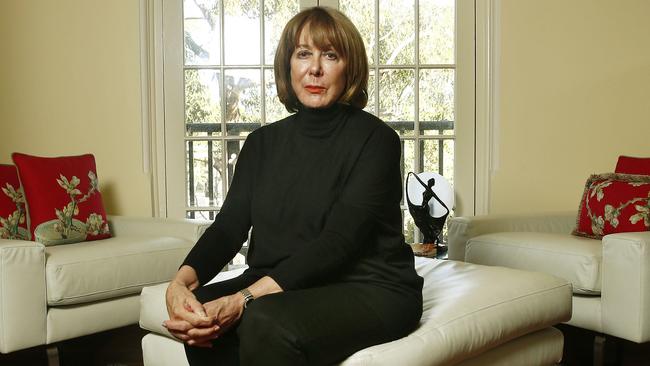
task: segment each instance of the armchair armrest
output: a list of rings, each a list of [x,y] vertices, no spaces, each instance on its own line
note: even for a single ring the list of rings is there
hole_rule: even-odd
[[[450,220],[448,228],[448,253],[449,259],[463,261],[465,260],[465,246],[468,240],[476,236],[498,232],[538,232],[561,233],[569,233],[575,228],[576,220],[576,212],[571,211],[563,212],[539,214],[521,215],[486,215],[469,217],[455,217]]]
[[[211,223],[210,221],[185,219],[178,219],[158,218],[115,216],[109,216],[108,219],[111,232],[114,236],[127,235],[135,235],[152,234],[160,236],[178,237],[183,238],[195,243]]]
[[[30,241],[10,240],[0,240],[0,352],[4,353],[44,344],[46,340],[46,305],[45,262],[45,249],[42,244]]]
[[[632,233],[621,233],[608,235],[603,238],[603,250],[602,291],[601,289],[603,329],[605,333],[640,343],[650,341],[650,232],[636,232]]]

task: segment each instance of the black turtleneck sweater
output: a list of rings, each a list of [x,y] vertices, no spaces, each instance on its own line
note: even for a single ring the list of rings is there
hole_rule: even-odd
[[[206,283],[238,252],[252,227],[250,246],[248,253],[249,270],[272,277],[285,291],[310,287],[336,282],[351,282],[372,284],[404,293],[421,294],[422,278],[415,273],[412,252],[405,243],[402,232],[400,204],[402,190],[400,170],[400,142],[396,133],[379,119],[359,109],[337,104],[327,109],[315,110],[304,108],[294,115],[256,130],[248,136],[238,159],[232,183],[223,206],[213,222],[188,255],[184,263],[196,269],[201,284]]]

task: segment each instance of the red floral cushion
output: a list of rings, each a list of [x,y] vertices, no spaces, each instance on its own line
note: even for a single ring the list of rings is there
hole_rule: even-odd
[[[585,185],[585,189],[580,204],[576,230],[572,231],[574,235],[584,236],[592,238],[601,238],[605,235],[613,233],[646,231],[650,230],[650,176],[608,173],[590,176]]]
[[[0,164],[0,187],[2,191],[0,194],[0,238],[6,239],[30,240],[30,235],[26,223],[25,198],[19,180],[15,166]]]
[[[15,153],[12,155],[24,190],[29,220],[29,227],[33,239],[47,245],[61,244],[101,239],[110,237],[106,215],[98,185],[94,156],[89,154],[77,156],[48,158]]]
[[[650,175],[650,158],[646,158],[623,156],[619,156],[616,167],[615,173],[632,174],[646,175]]]

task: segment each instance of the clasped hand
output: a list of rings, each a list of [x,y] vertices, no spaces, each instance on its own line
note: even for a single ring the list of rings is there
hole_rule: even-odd
[[[222,297],[202,305],[186,285],[172,282],[167,290],[166,297],[167,308],[170,319],[163,322],[163,326],[175,337],[191,346],[211,347],[211,341],[219,337],[226,332],[240,319],[243,312],[243,297],[239,293]]]

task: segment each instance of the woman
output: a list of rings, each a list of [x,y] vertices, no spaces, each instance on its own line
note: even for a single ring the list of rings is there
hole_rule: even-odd
[[[309,8],[292,18],[283,31],[275,58],[275,76],[280,100],[293,115],[252,132],[243,146],[226,200],[215,220],[188,255],[166,292],[170,319],[164,323],[171,333],[186,343],[186,354],[191,365],[325,365],[339,362],[362,348],[404,337],[417,326],[422,312],[422,279],[415,273],[411,250],[404,242],[401,225],[400,141],[395,132],[380,120],[362,110],[367,102],[368,65],[363,41],[353,24],[341,12],[326,8]],[[248,257],[249,269],[232,280],[204,286],[240,249],[252,226]]]

